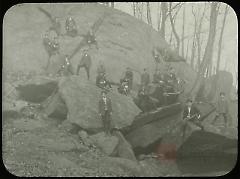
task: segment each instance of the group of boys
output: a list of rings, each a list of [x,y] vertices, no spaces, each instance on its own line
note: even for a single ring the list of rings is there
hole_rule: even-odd
[[[175,92],[175,85],[177,84],[177,80],[174,69],[170,68],[169,73],[163,74],[159,71],[154,74],[152,83],[157,84],[158,97],[168,96],[170,94]],[[112,104],[110,99],[107,95],[105,90],[101,92],[101,97],[99,101],[99,115],[102,119],[104,128],[107,134],[109,134],[112,128],[111,122],[112,110]],[[183,119],[185,123],[183,126],[183,137],[185,137],[186,127],[188,122],[192,122],[198,126],[203,130],[203,127],[200,120],[201,116],[200,111],[193,105],[193,101],[189,98],[183,111]],[[141,76],[141,84],[140,88],[138,92],[138,97],[142,100],[140,101],[146,105],[153,104],[150,100],[148,90],[147,90],[150,83],[150,75],[145,68]],[[129,66],[126,70],[124,77],[120,81],[120,85],[118,91],[123,94],[128,95],[132,89],[133,81],[133,73]],[[225,128],[227,124],[228,106],[225,97],[225,93],[222,92],[216,106],[217,114],[212,123],[214,124],[218,118],[222,116],[224,119]],[[54,37],[51,41],[47,33],[43,39],[43,43],[45,48],[48,53],[49,57],[58,53],[59,53],[60,46],[58,41],[58,37]],[[101,62],[97,69],[96,85],[100,87],[105,89],[106,87],[111,88],[111,83],[107,80],[106,75],[106,70],[103,64]],[[76,74],[78,75],[81,68],[85,68],[87,75],[88,80],[90,77],[91,57],[85,49],[82,58],[78,65]],[[66,35],[73,37],[77,36],[78,34],[76,23],[72,17],[71,17],[66,20],[65,27],[66,31]],[[69,56],[66,54],[64,63],[60,70],[63,75],[74,74],[70,61]],[[92,31],[90,30],[87,35],[84,36],[88,44],[95,44],[98,49],[98,47],[96,39]],[[55,30],[59,36],[59,24],[56,20],[56,27],[51,27],[50,30]],[[163,100],[167,98],[162,98]],[[166,104],[166,99],[164,103]],[[161,98],[158,99],[161,101]]]
[[[90,29],[86,35],[79,34],[77,28],[75,20],[71,17],[70,17],[66,19],[65,26],[66,33],[61,35],[60,30],[61,24],[56,19],[56,23],[53,23],[52,25],[46,33],[43,39],[43,44],[47,52],[49,57],[48,59],[48,63],[46,68],[49,68],[48,67],[50,63],[50,57],[54,55],[59,53],[60,46],[59,41],[59,36],[65,35],[67,36],[74,37],[78,36],[78,35],[83,37],[86,43],[87,46],[88,44],[88,49],[83,50],[83,55],[78,65],[76,73],[78,75],[81,68],[84,68],[87,74],[88,80],[90,77],[91,58],[88,52],[88,50],[91,46],[92,44],[96,46],[97,50],[98,48],[98,44],[94,33],[92,29]],[[63,75],[70,75],[74,74],[73,70],[71,66],[70,59],[73,56],[67,55],[65,55],[64,63],[58,71],[58,74]],[[49,36],[50,32],[55,32],[55,34],[53,38]]]

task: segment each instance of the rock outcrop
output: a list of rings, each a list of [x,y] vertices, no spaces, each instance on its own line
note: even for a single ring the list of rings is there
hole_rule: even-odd
[[[119,141],[117,137],[115,136],[111,136],[107,135],[103,132],[100,132],[100,133],[90,136],[89,138],[94,145],[95,143],[95,146],[99,147],[105,154],[110,156],[111,155],[112,155],[114,151],[117,146]]]

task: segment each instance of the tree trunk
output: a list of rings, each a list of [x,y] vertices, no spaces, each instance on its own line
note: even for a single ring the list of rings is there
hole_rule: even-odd
[[[171,47],[172,45],[172,40],[173,32],[171,32],[170,37],[169,43]]]
[[[188,55],[189,43],[190,40],[188,38],[187,47],[185,59],[187,60],[188,59]]]
[[[210,77],[212,74],[213,63],[212,59],[211,59],[207,67],[208,69],[208,76],[206,77]]]
[[[160,32],[161,36],[165,39],[165,25],[167,17],[167,10],[168,12],[167,3],[165,2],[161,2],[161,10],[162,16],[161,25]]]
[[[111,2],[111,8],[114,8],[114,2]]]
[[[143,18],[143,14],[144,4],[145,3],[141,2],[141,6],[140,9],[141,7],[140,11],[141,11],[140,17],[141,21]]]
[[[196,37],[195,39],[196,34],[196,30],[197,22],[195,21],[194,29],[193,36],[192,50],[190,63],[192,68],[194,68],[194,60],[195,56],[196,42],[195,43]]]
[[[157,27],[158,31],[160,31],[161,17],[161,11],[160,6],[160,2],[158,2],[158,7],[157,20]]]
[[[193,10],[193,9],[192,7],[192,12],[194,16],[194,27],[193,36],[192,47],[192,51],[190,61],[191,67],[194,68],[194,62],[195,56],[196,42],[196,35],[197,27],[198,23],[197,25],[197,19],[196,15]]]
[[[195,96],[199,90],[199,88],[201,85],[204,79],[204,73],[206,72],[207,68],[207,67],[211,61],[213,53],[213,48],[215,37],[216,31],[216,27],[218,12],[218,3],[216,2],[212,2],[211,5],[210,21],[209,26],[210,26],[209,31],[208,39],[204,54],[202,64],[197,78],[192,88],[191,93],[194,97],[195,99]]]
[[[213,47],[215,39],[216,31],[216,25],[217,21],[218,11],[217,7],[218,3],[214,2],[211,3],[211,7],[210,24],[210,28],[208,37],[208,41],[206,47],[203,59],[203,64],[201,70],[202,72],[205,71],[206,68],[210,61],[211,61],[213,53]]]
[[[183,17],[182,30],[182,57],[184,57],[184,52],[185,48],[184,43],[184,38],[185,24],[185,7],[184,5],[183,13]]]
[[[191,66],[194,70],[194,66],[195,52],[196,47],[195,40],[195,36],[194,36],[192,45],[192,49],[190,63]]]
[[[134,1],[132,4],[133,10],[133,14],[135,18],[136,16],[136,3]]]
[[[172,6],[172,2],[170,2],[169,5],[169,15],[170,21],[174,36],[175,36],[177,44],[176,51],[178,55],[179,53],[180,43],[180,39],[176,31],[173,19],[172,12],[172,8],[171,10]]]
[[[197,47],[198,47],[197,49],[198,53],[197,62],[197,72],[201,71],[200,70],[201,58],[201,48],[202,50],[201,45],[202,47],[201,38],[201,32],[203,19],[205,14],[206,4],[205,4],[202,16],[201,16],[198,28],[196,35]]]
[[[150,4],[151,3],[147,2],[147,21],[150,26],[152,26],[151,12],[150,8]]]
[[[226,19],[229,7],[228,9],[228,5],[226,5],[224,16],[223,22],[220,35],[218,46],[218,57],[217,62],[216,71],[218,74],[219,70],[221,57],[221,52],[222,42],[223,34],[225,26]]]

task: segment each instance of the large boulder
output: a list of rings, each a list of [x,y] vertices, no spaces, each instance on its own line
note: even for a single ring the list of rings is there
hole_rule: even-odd
[[[57,78],[53,78],[41,76],[37,76],[23,83],[19,84],[16,88],[17,92],[18,91],[20,99],[30,102],[35,103],[40,103],[47,99],[53,92],[57,90],[58,79]]]
[[[152,123],[152,122],[168,116],[169,116],[178,112],[182,109],[182,107],[180,103],[175,103],[167,106],[163,106],[156,109],[158,110],[153,110],[149,112],[143,113],[138,114],[134,119],[134,120],[131,126],[128,130],[129,131],[133,130],[134,129],[139,128],[145,125],[145,124]]]
[[[151,148],[159,144],[161,140],[164,136],[166,134],[171,130],[175,123],[180,120],[181,113],[176,113],[175,115],[168,117],[161,118],[153,122],[147,124],[141,127],[135,129],[130,132],[126,135],[126,138],[132,146],[137,153],[142,153],[146,152],[149,147]],[[151,150],[153,149],[148,149]]]
[[[191,173],[200,175],[203,173],[214,172],[225,171],[229,171],[233,169],[237,161],[237,145],[238,141],[235,139],[230,139],[220,135],[211,132],[199,131],[195,131],[183,144],[178,150],[177,155],[177,159],[176,161],[178,165],[181,172],[184,173]]]
[[[59,92],[57,91],[50,96],[41,104],[43,108],[44,114],[49,117],[52,117],[60,119],[66,119],[68,111],[66,106]]]
[[[66,105],[68,113],[67,120],[68,120],[84,129],[97,129],[102,128],[102,122],[98,114],[98,104],[101,90],[92,83],[88,81],[77,76],[67,77],[62,79],[59,83],[59,93],[62,99]],[[140,111],[130,98],[113,91],[108,93],[108,96],[111,98],[113,111],[112,122],[114,127],[120,129],[131,125],[134,118]]]
[[[46,66],[48,55],[42,43],[42,37],[51,24],[47,16],[37,9],[39,6],[48,11],[51,15],[60,17],[60,20],[62,33],[65,33],[64,26],[66,18],[69,12],[76,22],[80,34],[86,34],[90,27],[107,12],[107,15],[98,29],[96,33],[96,37],[100,50],[96,50],[94,46],[89,52],[92,58],[91,80],[95,82],[96,70],[99,60],[103,61],[106,67],[108,74],[112,81],[118,82],[123,72],[127,66],[131,67],[134,71],[134,83],[139,83],[140,79],[139,73],[146,67],[148,68],[151,76],[155,69],[155,61],[151,51],[156,47],[161,51],[165,50],[171,60],[182,60],[170,47],[164,39],[160,36],[158,32],[153,29],[148,25],[128,14],[116,9],[93,3],[78,4],[53,4],[50,6],[47,4],[23,4],[14,6],[8,10],[4,17],[3,29],[4,35],[4,46],[3,44],[4,57],[3,62],[4,68],[14,71],[40,71],[42,67]],[[75,49],[82,39],[82,37],[70,37],[64,36],[59,38],[60,46],[60,56],[56,56],[51,59],[53,63],[52,68],[59,67],[58,62],[62,62],[64,55],[70,55]],[[178,74],[190,83],[195,79],[196,74],[190,66],[182,62],[172,63]],[[83,52],[80,49],[71,60],[75,72]],[[170,63],[163,63],[165,67]],[[82,70],[80,73],[83,74]]]

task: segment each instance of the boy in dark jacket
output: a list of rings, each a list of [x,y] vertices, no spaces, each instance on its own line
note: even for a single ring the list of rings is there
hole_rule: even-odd
[[[87,75],[88,81],[90,77],[91,58],[89,54],[88,54],[87,50],[84,50],[84,52],[81,60],[79,64],[78,65],[76,74],[79,75],[80,68],[83,68],[81,67],[85,68]]]
[[[192,104],[192,100],[190,99],[188,99],[186,103],[186,106],[184,107],[183,114],[183,120],[184,122],[183,127],[183,139],[185,138],[186,128],[188,124],[188,122],[192,122],[193,123],[199,127],[200,127],[202,131],[203,130],[203,126],[201,124],[199,120],[201,116],[200,113],[200,111]]]
[[[106,133],[107,134],[109,135],[111,131],[111,124],[112,108],[111,99],[106,96],[106,92],[104,91],[102,91],[101,94],[101,99],[99,101],[99,115],[103,123],[104,129]]]
[[[148,73],[146,68],[144,68],[144,72],[141,76],[141,85],[144,86],[148,86],[148,85],[150,82],[150,77],[149,73]]]

